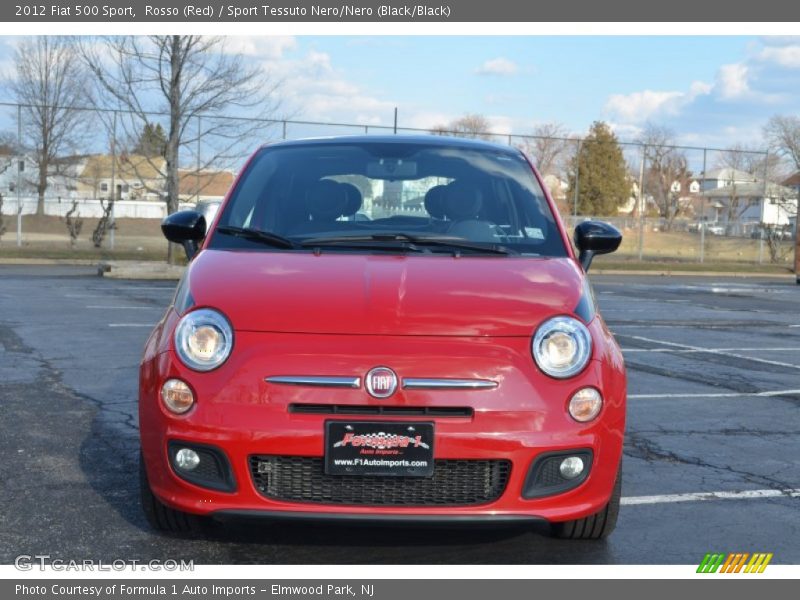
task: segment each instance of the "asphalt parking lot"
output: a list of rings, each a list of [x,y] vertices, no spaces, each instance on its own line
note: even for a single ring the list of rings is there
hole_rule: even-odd
[[[551,540],[539,531],[493,530],[458,530],[347,528],[332,526],[240,523],[214,526],[197,538],[179,539],[155,535],[147,526],[138,506],[137,459],[137,369],[143,342],[172,296],[173,284],[99,279],[92,268],[0,266],[0,482],[3,499],[0,514],[0,563],[9,564],[20,554],[46,554],[59,559],[192,559],[198,564],[288,563],[698,563],[706,552],[773,552],[775,563],[800,563],[800,287],[791,279],[613,276],[593,278],[602,313],[624,349],[629,375],[629,414],[624,463],[623,504],[616,533],[605,542],[571,542]]]

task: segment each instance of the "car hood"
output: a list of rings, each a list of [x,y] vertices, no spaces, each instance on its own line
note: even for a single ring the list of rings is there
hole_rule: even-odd
[[[204,250],[192,261],[187,279],[195,306],[209,306],[221,310],[231,321],[236,330],[249,331],[333,334],[486,336],[529,336],[543,319],[556,314],[572,313],[580,300],[583,274],[574,261],[567,258],[478,257],[369,255],[336,252],[310,253]]]

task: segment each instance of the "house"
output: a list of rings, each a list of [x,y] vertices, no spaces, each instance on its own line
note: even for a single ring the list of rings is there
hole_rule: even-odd
[[[8,148],[0,148],[0,193],[5,197],[15,196],[19,190],[20,195],[32,195],[37,193],[38,169],[36,162],[30,156],[17,153]]]
[[[200,170],[179,170],[179,200],[186,202],[192,202],[208,200],[222,200],[235,180],[234,172],[227,170]]]
[[[760,225],[781,226],[789,226],[795,221],[798,207],[798,192],[790,187],[762,181],[753,181],[708,189],[703,195],[711,206],[717,206],[717,222],[726,226],[729,232],[735,234],[747,234]]]
[[[727,187],[736,186],[744,184],[750,184],[758,182],[758,178],[754,175],[745,171],[731,168],[722,168],[708,171],[708,172],[699,176],[701,191],[705,191]]]
[[[21,196],[30,197],[38,194],[39,176],[39,169],[36,161],[30,154],[19,154],[5,147],[0,147],[0,192],[6,197],[16,196],[18,189]],[[48,170],[46,197],[71,197],[75,191],[75,187],[69,163],[62,158],[51,161]]]
[[[781,182],[781,185],[793,189],[796,193],[800,194],[800,171],[797,171],[792,175],[785,180]]]
[[[163,193],[165,181],[163,174],[165,170],[165,159],[161,157],[149,157],[133,154],[121,154],[113,159],[110,155],[97,154],[83,157],[76,179],[76,188],[80,196],[96,199],[109,199],[113,197],[118,200],[159,200]]]

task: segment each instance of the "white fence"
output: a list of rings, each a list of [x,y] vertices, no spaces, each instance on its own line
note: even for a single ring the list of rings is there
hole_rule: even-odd
[[[99,218],[103,216],[103,210],[100,200],[92,199],[45,198],[44,215],[63,217],[73,207],[73,202],[77,202],[76,216],[83,218]],[[115,219],[127,218],[148,219],[162,219],[167,216],[167,208],[164,202],[137,200],[120,200],[115,202],[113,209],[113,215]],[[18,198],[5,196],[2,205],[2,214],[9,216],[37,214],[37,197],[30,196]],[[179,209],[194,208],[195,203],[181,203]]]

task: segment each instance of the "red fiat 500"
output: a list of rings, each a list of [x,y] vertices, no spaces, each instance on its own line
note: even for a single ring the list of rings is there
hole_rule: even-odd
[[[599,314],[585,273],[594,255],[616,250],[621,233],[605,223],[584,222],[574,232],[577,255],[535,170],[519,150],[480,142],[445,138],[391,136],[306,140],[265,145],[252,156],[208,229],[200,213],[185,211],[168,216],[161,226],[168,240],[183,244],[191,260],[172,303],[146,344],[140,375],[141,477],[143,507],[153,527],[176,531],[189,528],[199,515],[462,523],[547,521],[556,535],[569,538],[600,538],[614,530],[620,499],[620,465],[625,417],[626,383],[622,354]]]

